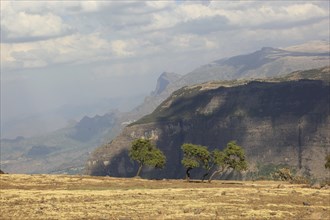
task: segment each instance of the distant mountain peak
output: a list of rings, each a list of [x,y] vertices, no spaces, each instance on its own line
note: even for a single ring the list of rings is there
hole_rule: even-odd
[[[165,72],[167,71],[163,72],[160,76],[161,77],[175,77],[180,75],[172,72]]]
[[[280,55],[287,55],[290,53],[287,51],[279,48],[267,47],[262,47],[261,50],[256,51],[255,53],[256,53],[260,54],[264,56],[277,54]]]
[[[152,92],[152,95],[155,96],[161,94],[167,87],[170,84],[181,78],[181,75],[175,73],[169,72],[163,72],[159,77],[157,81],[156,89]]]

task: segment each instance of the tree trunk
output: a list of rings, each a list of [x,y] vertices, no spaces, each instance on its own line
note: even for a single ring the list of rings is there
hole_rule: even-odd
[[[211,172],[211,171],[215,164],[213,163],[212,165],[207,168],[206,172],[202,177],[202,181],[203,183],[206,178]]]
[[[209,172],[208,172],[204,174],[201,179],[202,181],[203,183],[204,181],[209,174]]]
[[[217,170],[213,172],[208,181],[210,183],[211,182],[213,177],[217,174],[219,174],[223,171],[221,170]]]
[[[143,165],[141,163],[137,172],[136,177],[139,177],[142,170]]]
[[[186,179],[188,183],[190,180],[190,170],[193,169],[189,167],[188,169],[187,167],[186,174]]]

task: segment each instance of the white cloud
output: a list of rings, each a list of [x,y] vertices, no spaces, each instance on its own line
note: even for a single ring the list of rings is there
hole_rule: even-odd
[[[14,17],[10,17],[7,19],[2,20],[1,25],[3,31],[5,31],[6,36],[9,40],[13,40],[21,38],[38,37],[45,37],[60,36],[66,32],[70,29],[69,25],[63,24],[61,17],[54,15],[50,13],[43,15],[33,14],[29,14],[25,12],[20,12]]]
[[[181,34],[176,36],[171,40],[170,45],[171,43],[171,48],[175,48],[178,52],[182,51],[183,49],[187,51],[199,50],[203,50],[214,49],[218,46],[216,41],[212,39],[205,37],[200,37],[195,35],[189,34]]]
[[[81,10],[84,12],[92,12],[97,11],[103,8],[104,7],[108,6],[113,2],[109,1],[78,1],[78,2],[80,5]]]
[[[2,41],[7,42],[13,42],[17,41],[21,42],[35,40],[41,40],[50,38],[55,37],[62,36],[70,32],[72,28],[67,24],[63,21],[62,17],[51,12],[47,11],[41,11],[41,6],[38,11],[36,8],[32,6],[36,4],[34,3],[31,4],[31,8],[28,10],[21,6],[27,6],[27,1],[24,5],[22,2],[6,2],[1,9],[1,23]]]
[[[176,9],[176,13],[178,17],[179,15],[180,21],[181,21],[185,22],[190,20],[195,19],[206,17],[210,17],[212,16],[219,15],[219,11],[211,8],[204,5],[196,4],[189,4],[187,5],[182,5]]]
[[[64,63],[89,62],[96,61],[104,59],[104,56],[108,56],[109,51],[111,51],[111,46],[107,40],[101,38],[99,33],[86,35],[76,34],[58,38],[35,42],[16,43],[6,44],[1,44],[5,51],[4,56],[1,56],[1,61],[4,65],[3,68],[15,68],[14,63],[19,63],[20,65],[15,67],[17,68],[24,68],[43,67],[48,65]]]
[[[134,55],[134,51],[133,51],[129,48],[131,43],[133,47],[134,45],[133,41],[129,42],[127,42],[123,40],[115,40],[111,42],[112,51],[115,52],[113,53],[119,57],[125,57]]]
[[[161,9],[165,9],[170,7],[174,7],[176,4],[174,2],[165,0],[166,1],[148,1],[146,2],[146,6],[148,6],[152,8],[159,9],[157,10]]]
[[[11,11],[16,12],[24,11],[28,13],[36,14],[52,12],[59,14],[72,14],[84,12],[92,12],[101,10],[111,5],[115,4],[115,1],[59,1],[61,0],[53,1],[42,1],[27,0],[23,1],[1,1],[1,10],[5,12]]]
[[[281,26],[285,26],[285,24],[290,23],[294,26],[295,22],[304,22],[311,19],[323,17],[324,18],[328,17],[329,15],[326,8],[322,8],[315,4],[308,3],[296,4],[292,4],[283,6],[282,4],[265,2],[253,2],[255,7],[244,7],[244,2],[238,5],[241,7],[236,7],[228,9],[221,9],[218,4],[215,10],[219,12],[219,14],[225,16],[229,20],[231,24],[236,26],[239,28],[247,28],[251,27],[255,28],[259,26],[266,27],[261,25],[268,24],[271,29],[272,25],[279,26],[275,24],[281,23]],[[246,2],[247,5],[251,4],[251,2]]]
[[[281,9],[287,12],[287,14],[296,19],[301,19],[303,15],[304,18],[308,18],[316,16],[324,16],[328,15],[328,12],[326,10],[322,9],[318,6],[310,3],[305,3],[307,4],[296,4],[286,7],[281,7]]]

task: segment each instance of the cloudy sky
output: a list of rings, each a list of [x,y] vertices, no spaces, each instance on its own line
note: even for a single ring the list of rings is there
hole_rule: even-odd
[[[175,72],[184,74],[203,64],[225,57],[254,51],[264,46],[283,47],[308,41],[329,39],[329,1],[230,1],[218,0],[216,1],[66,1],[1,1],[1,124],[4,131],[7,123],[33,115],[54,111],[64,106],[84,106],[93,105],[99,101],[114,98],[136,97],[136,100],[149,93],[154,89],[157,77],[164,71]]]

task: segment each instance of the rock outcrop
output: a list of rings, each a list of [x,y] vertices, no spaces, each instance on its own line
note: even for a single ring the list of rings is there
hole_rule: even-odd
[[[155,91],[153,91],[151,95],[154,96],[160,95],[167,87],[169,84],[173,84],[174,83],[181,78],[181,75],[174,73],[165,72],[161,74],[158,79],[157,82]]]

